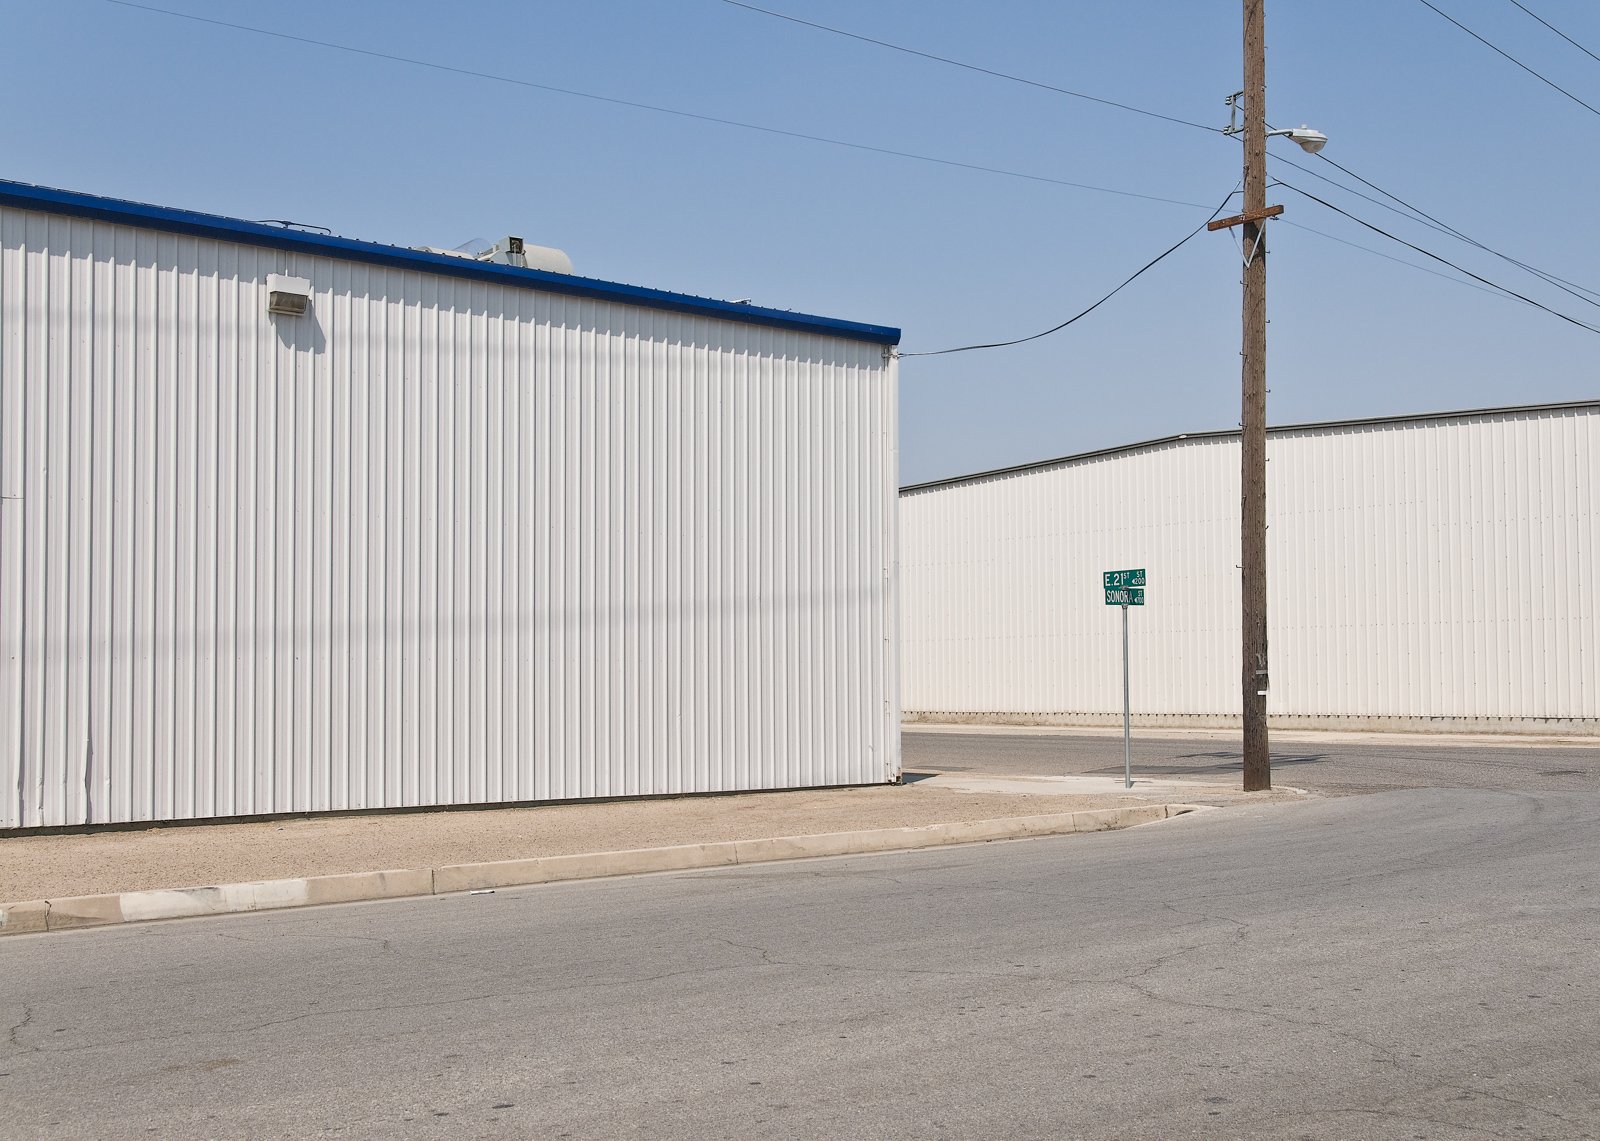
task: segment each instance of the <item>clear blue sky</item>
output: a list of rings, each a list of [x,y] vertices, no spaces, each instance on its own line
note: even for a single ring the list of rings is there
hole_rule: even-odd
[[[961,71],[704,0],[380,2],[376,0],[152,0],[168,8],[615,97],[1190,202],[1204,209],[1085,191],[766,135],[277,40],[90,0],[1,1],[10,99],[0,126],[0,176],[248,218],[287,217],[375,241],[446,246],[513,233],[567,250],[584,275],[903,327],[907,352],[1026,335],[1071,315],[1197,224],[1239,179],[1238,145],[1220,137]],[[1268,0],[1268,117],[1279,126],[1309,123],[1332,137],[1325,154],[1483,242],[1582,285],[1600,290],[1600,120],[1411,0]],[[1179,432],[1234,426],[1238,416],[1238,254],[1227,235],[1202,235],[1071,330],[1020,348],[903,363],[902,478],[910,482]],[[1600,337],[1519,304],[1277,223],[1272,227],[1269,419],[1274,423],[1592,397],[1600,391]],[[1240,74],[1239,3],[1171,0],[1141,3],[768,0],[765,7],[1219,127]],[[1503,0],[1434,0],[1438,5],[1588,102],[1600,107],[1600,65]],[[1283,168],[1285,177],[1485,275],[1600,326],[1600,311],[1459,243]],[[1420,264],[1426,261],[1283,189],[1285,218]],[[1600,53],[1600,7],[1589,0],[1523,0],[1555,26]],[[1280,140],[1276,152],[1342,177]]]

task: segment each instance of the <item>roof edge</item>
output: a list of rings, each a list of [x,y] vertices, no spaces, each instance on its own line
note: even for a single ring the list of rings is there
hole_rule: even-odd
[[[1073,463],[1156,448],[1184,441],[1239,437],[1242,431],[1236,428],[1183,433],[1137,442],[901,486],[899,493],[916,492],[1066,465]],[[1374,425],[1562,411],[1589,408],[1600,410],[1600,398],[1571,401],[1321,421],[1267,427],[1268,435]]]
[[[563,274],[481,262],[390,245],[278,227],[262,223],[9,181],[0,179],[0,206],[109,222],[155,230],[361,262],[711,318],[889,346],[898,345],[902,336],[898,328],[841,320]]]

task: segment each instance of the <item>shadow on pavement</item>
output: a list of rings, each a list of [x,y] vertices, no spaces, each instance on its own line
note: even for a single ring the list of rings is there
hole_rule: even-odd
[[[1224,762],[1211,765],[1186,765],[1135,763],[1136,772],[1147,775],[1178,776],[1211,773],[1228,773],[1242,770],[1242,754],[1238,752],[1209,752],[1182,756],[1196,758],[1221,758]],[[1330,754],[1285,755],[1273,754],[1270,759],[1273,766],[1315,764],[1329,759]],[[1086,771],[1093,775],[1109,775],[1120,774],[1123,770],[1121,765],[1116,765]]]

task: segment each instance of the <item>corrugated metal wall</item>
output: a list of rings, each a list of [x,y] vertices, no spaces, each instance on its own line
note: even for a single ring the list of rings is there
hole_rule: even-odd
[[[1272,666],[1269,714],[1372,724],[1438,724],[1600,729],[1600,404],[1560,409],[1322,427],[1272,433],[1269,443],[1269,618]],[[1239,705],[1239,444],[1236,436],[1195,438],[902,494],[903,704],[908,713],[1054,715],[1068,719],[1120,715],[1120,613],[1102,602],[1102,570],[1147,567],[1147,606],[1131,610],[1132,706],[1147,718],[1236,718]]]
[[[175,819],[245,814],[882,782],[899,773],[894,583],[896,369],[877,345],[4,208],[0,226],[0,827]],[[268,317],[264,289],[269,271],[309,277],[315,289],[309,316]]]

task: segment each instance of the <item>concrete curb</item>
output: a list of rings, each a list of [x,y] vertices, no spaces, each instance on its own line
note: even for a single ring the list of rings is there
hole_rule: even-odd
[[[833,856],[881,853],[951,845],[1118,829],[1162,820],[1210,807],[1190,804],[1155,804],[1054,814],[833,833],[543,857],[415,869],[366,872],[249,883],[58,898],[0,904],[0,936],[187,917],[228,914],[337,903],[434,895],[565,881]]]

